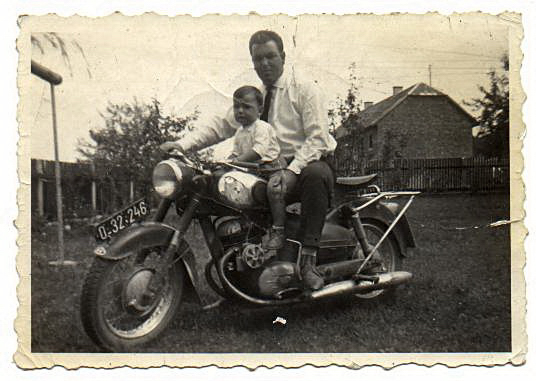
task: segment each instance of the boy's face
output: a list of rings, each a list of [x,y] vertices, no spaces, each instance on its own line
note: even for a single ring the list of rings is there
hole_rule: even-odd
[[[259,106],[256,99],[255,95],[252,93],[247,93],[240,98],[233,98],[233,109],[235,118],[237,122],[244,126],[248,126],[258,119],[262,111]]]

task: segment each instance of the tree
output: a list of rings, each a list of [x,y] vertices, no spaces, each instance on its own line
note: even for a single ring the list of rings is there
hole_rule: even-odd
[[[356,122],[357,116],[362,108],[362,103],[359,92],[359,81],[357,73],[357,66],[354,61],[348,67],[349,73],[348,80],[350,85],[344,98],[339,96],[337,97],[333,108],[328,109],[328,116],[330,133],[334,134],[336,129],[343,129],[349,133],[338,139],[338,144],[335,152],[335,156],[338,170],[343,170],[347,164],[354,162],[362,153],[362,139]]]
[[[479,132],[475,139],[475,154],[481,154],[487,156],[508,156],[509,148],[509,62],[508,57],[506,54],[501,57],[502,70],[492,69],[488,74],[490,83],[487,88],[483,86],[479,86],[479,90],[482,94],[482,98],[474,98],[469,102],[464,103],[480,113],[478,120],[480,127]]]
[[[59,53],[64,64],[68,69],[71,76],[73,75],[73,64],[71,60],[74,57],[79,57],[75,61],[75,66],[79,66],[79,58],[83,60],[83,64],[85,67],[88,77],[92,79],[92,74],[84,51],[81,45],[73,38],[69,38],[54,32],[46,32],[44,33],[32,33],[30,38],[32,47],[36,49],[32,52],[32,56],[40,54],[42,56],[50,54],[52,52]],[[73,51],[77,52],[79,54],[73,56]]]
[[[345,125],[351,118],[355,116],[361,111],[362,101],[360,100],[359,87],[359,82],[357,74],[357,66],[355,62],[353,62],[348,66],[349,74],[349,80],[350,86],[347,91],[345,99],[338,96],[335,102],[335,107],[328,109],[329,127],[332,134],[335,130],[335,129]]]
[[[119,186],[126,181],[134,181],[137,187],[142,189],[145,195],[151,188],[151,176],[154,166],[164,158],[164,153],[159,150],[159,145],[168,140],[176,140],[182,131],[192,128],[191,123],[198,118],[198,111],[185,117],[179,117],[172,115],[163,115],[159,102],[155,99],[150,103],[146,105],[135,100],[131,103],[115,104],[109,104],[102,116],[105,123],[102,129],[90,130],[90,137],[92,141],[80,140],[78,150],[84,157],[94,163],[98,180],[110,189],[112,200],[111,208],[115,208],[124,203],[129,193]]]

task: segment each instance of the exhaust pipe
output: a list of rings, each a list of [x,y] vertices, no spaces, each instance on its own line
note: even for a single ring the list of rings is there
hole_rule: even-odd
[[[321,273],[325,281],[329,281],[333,279],[340,278],[345,278],[357,273],[357,271],[362,263],[363,263],[364,259],[356,259],[344,261],[321,265],[316,266],[317,270]]]
[[[366,292],[393,287],[406,283],[412,278],[412,274],[404,271],[397,271],[377,275],[377,281],[361,280],[357,281],[351,280],[343,281],[327,285],[327,286],[317,291],[311,292],[311,299],[318,299],[330,296],[339,295],[347,293],[359,293]]]
[[[245,293],[232,284],[225,274],[225,265],[233,253],[229,252],[223,256],[221,260],[217,262],[217,270],[223,285],[227,291],[243,300],[257,305],[268,306],[284,305],[301,302],[313,299],[318,299],[326,297],[348,293],[352,293],[365,292],[392,287],[408,282],[412,277],[411,273],[402,271],[385,273],[377,276],[373,281],[365,279],[356,281],[352,280],[343,281],[327,285],[320,290],[313,292],[306,297],[300,296],[301,297],[280,300],[268,299],[262,299]],[[357,263],[351,263],[349,267],[355,266]]]

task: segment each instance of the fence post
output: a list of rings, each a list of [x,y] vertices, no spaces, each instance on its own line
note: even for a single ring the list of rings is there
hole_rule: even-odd
[[[129,198],[131,203],[134,199],[134,182],[135,181],[131,180],[129,182],[130,187]]]
[[[93,215],[97,215],[97,194],[96,177],[96,173],[95,166],[94,162],[91,162],[91,198]]]

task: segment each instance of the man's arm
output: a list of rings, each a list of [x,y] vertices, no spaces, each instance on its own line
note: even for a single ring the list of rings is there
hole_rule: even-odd
[[[184,151],[197,150],[213,145],[234,135],[234,133],[239,126],[239,124],[235,121],[232,108],[227,113],[225,117],[213,117],[211,121],[204,126],[195,129],[186,133],[184,137],[173,143],[166,146],[167,142],[162,145],[164,150],[167,148],[177,148]]]
[[[323,95],[319,87],[313,84],[307,84],[302,87],[299,100],[300,112],[302,118],[303,126],[306,138],[304,144],[296,152],[293,161],[289,164],[288,169],[297,174],[309,163],[313,161],[318,160],[324,155],[333,152],[336,146],[336,141],[329,133],[327,117],[327,109],[325,105]]]

